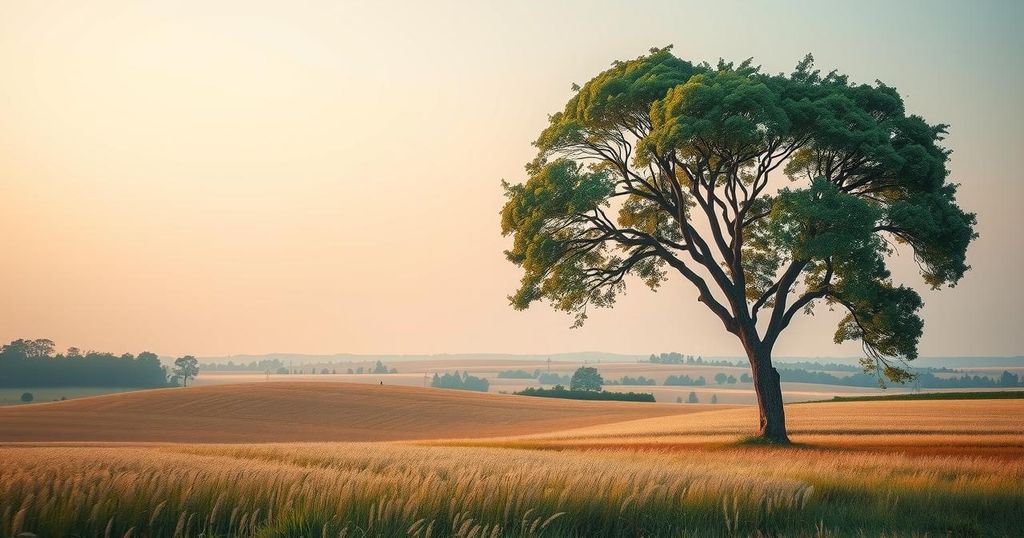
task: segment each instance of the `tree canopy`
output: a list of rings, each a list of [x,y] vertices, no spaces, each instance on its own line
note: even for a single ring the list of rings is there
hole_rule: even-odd
[[[947,127],[907,113],[898,91],[882,83],[856,84],[838,72],[820,73],[809,54],[790,74],[767,74],[749,60],[741,63],[695,64],[677,57],[666,47],[629,61],[619,61],[580,87],[536,139],[537,157],[526,166],[527,176],[523,183],[503,182],[507,200],[501,214],[502,233],[513,238],[506,257],[524,270],[521,284],[509,301],[519,310],[541,300],[574,315],[577,326],[585,321],[589,307],[611,307],[631,274],[654,290],[673,272],[696,287],[698,297],[750,351],[767,355],[794,316],[822,302],[845,313],[834,335],[836,343],[859,339],[865,352],[864,368],[897,382],[910,378],[905,361],[916,359],[923,326],[919,293],[892,280],[886,259],[898,249],[909,248],[927,286],[954,286],[967,271],[966,250],[974,237],[975,215],[959,208],[947,168],[950,151],[941,145]]]
[[[198,360],[194,356],[188,355],[175,359],[173,373],[176,377],[182,381],[183,386],[187,386],[187,383],[190,378],[194,378],[199,372]]]
[[[603,389],[604,380],[597,370],[592,367],[580,367],[574,373],[570,381],[570,391],[592,391],[599,392]]]
[[[56,353],[53,341],[46,339],[29,340],[19,339],[0,347],[0,387],[76,387],[95,386],[118,387],[163,387],[167,385],[167,373],[156,354],[149,352],[119,355],[94,351],[83,352],[72,346],[65,354]]]

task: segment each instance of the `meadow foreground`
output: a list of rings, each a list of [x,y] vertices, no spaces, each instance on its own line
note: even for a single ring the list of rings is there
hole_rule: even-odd
[[[68,442],[6,443],[0,450],[0,532],[7,536],[29,531],[40,536],[748,536],[757,534],[795,536],[1015,536],[1024,525],[1024,400],[984,401],[946,401],[803,404],[790,407],[796,448],[745,445],[736,441],[751,428],[749,408],[726,409],[595,424],[591,426],[497,438],[489,430],[470,436],[455,428],[447,439],[376,442],[197,444],[186,438],[163,444]],[[527,406],[558,403],[487,395],[465,405],[465,417],[482,417],[503,408],[480,406],[487,399]],[[642,408],[651,404],[594,404],[593,410]]]

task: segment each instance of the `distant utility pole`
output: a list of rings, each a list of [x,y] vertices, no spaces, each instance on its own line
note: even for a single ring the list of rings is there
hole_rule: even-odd
[[[424,374],[423,381],[423,385],[424,389],[427,385],[428,375],[425,371]]]
[[[547,370],[550,374],[551,368],[551,359],[549,356],[547,359]]]

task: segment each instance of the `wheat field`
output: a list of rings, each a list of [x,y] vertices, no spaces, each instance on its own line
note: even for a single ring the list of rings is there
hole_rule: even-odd
[[[405,386],[328,382],[266,382],[258,383],[149,390],[38,404],[0,407],[0,442],[38,441],[175,442],[375,441],[509,435],[556,431],[576,426],[595,425],[714,409],[708,405],[681,406],[672,404],[631,405],[623,402],[596,402],[542,399]]]
[[[70,441],[5,442],[0,449],[0,536],[209,537],[566,536],[570,537],[803,536],[1020,536],[1024,518],[1024,400],[987,400],[794,404],[788,408],[795,447],[756,446],[738,442],[750,430],[753,410],[746,408],[709,410],[666,416],[649,416],[644,404],[592,402],[600,423],[565,430],[574,415],[555,415],[563,430],[544,433],[521,427],[522,435],[495,437],[512,405],[526,405],[526,416],[552,418],[531,408],[539,399],[473,395],[480,408],[462,412],[463,426],[440,436],[443,421],[402,441],[378,442],[381,432],[371,432],[365,442],[196,443],[180,430],[169,443]],[[89,408],[122,403],[104,397],[75,403]],[[271,442],[273,428],[243,420]],[[488,424],[471,437],[466,424]],[[61,408],[66,404],[41,404],[25,408]],[[291,441],[292,431],[284,430],[278,441]],[[436,410],[424,409],[417,417],[436,416]],[[168,402],[157,391],[154,406]],[[402,427],[382,417],[384,427]],[[358,439],[362,425],[347,434]],[[620,416],[647,417],[614,422]]]
[[[1024,463],[974,458],[923,458],[870,454],[823,454],[818,451],[738,448],[677,454],[627,451],[551,451],[349,443],[345,444],[189,445],[154,447],[41,447],[0,449],[4,464],[0,474],[1,530],[10,537],[26,531],[42,536],[556,536],[747,536],[757,534],[807,536],[945,535],[951,531],[989,536],[1014,536],[1024,524]]]
[[[873,451],[909,453],[924,455],[981,456],[1007,458],[1024,458],[1024,399],[1000,400],[954,400],[831,402],[791,405],[786,409],[789,431],[797,443],[821,449],[849,451]],[[643,447],[660,450],[689,450],[732,442],[749,434],[757,419],[757,409],[748,406],[729,409],[705,410],[685,415],[657,417],[536,434],[484,439],[449,440],[446,444],[465,446],[493,446],[540,449],[581,448],[632,448]]]

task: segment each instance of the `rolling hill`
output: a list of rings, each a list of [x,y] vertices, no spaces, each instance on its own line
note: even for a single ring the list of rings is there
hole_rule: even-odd
[[[589,402],[508,396],[391,385],[302,382],[272,382],[142,391],[55,402],[0,408],[0,442],[204,442],[379,441],[502,436],[537,433],[706,410],[711,406],[613,402]]]

